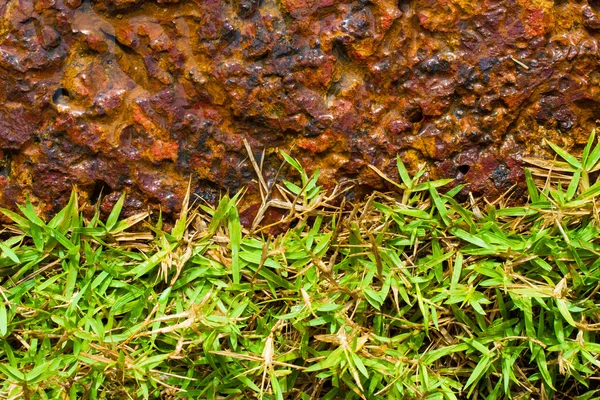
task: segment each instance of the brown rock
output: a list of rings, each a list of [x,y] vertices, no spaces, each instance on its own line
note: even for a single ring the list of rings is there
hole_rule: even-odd
[[[541,140],[546,138],[570,148],[582,145],[600,117],[599,1],[502,0],[477,2],[462,0],[343,0],[233,0],[156,0],[55,1],[10,0],[0,3],[0,204],[11,206],[28,195],[48,214],[56,213],[75,184],[93,201],[103,193],[102,207],[107,211],[123,191],[129,193],[126,211],[149,207],[176,213],[191,176],[194,195],[214,203],[223,192],[249,187],[247,210],[258,200],[254,173],[242,141],[246,138],[260,159],[263,148],[267,150],[263,166],[267,180],[274,180],[281,162],[275,149],[288,150],[310,170],[319,169],[326,188],[347,180],[358,184],[356,194],[386,185],[367,165],[372,164],[393,175],[397,152],[413,171],[426,162],[433,178],[452,177],[468,191],[493,198],[517,184],[516,199],[524,193],[520,159],[524,156],[550,156]]]

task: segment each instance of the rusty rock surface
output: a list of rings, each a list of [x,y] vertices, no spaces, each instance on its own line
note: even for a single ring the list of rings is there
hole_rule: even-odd
[[[325,187],[349,180],[357,185],[356,192],[385,188],[384,183],[367,165],[373,164],[393,176],[397,153],[413,171],[426,162],[432,178],[449,177],[467,185],[463,192],[495,198],[517,183],[517,198],[523,179],[520,159],[524,156],[549,156],[542,142],[545,137],[569,148],[583,144],[600,117],[599,0],[375,0],[371,1],[297,0],[103,0],[0,0],[0,204],[9,207],[29,196],[47,215],[56,212],[66,201],[74,184],[93,202],[101,197],[101,206],[108,210],[123,191],[127,192],[127,213],[148,207],[176,213],[191,177],[192,193],[212,203],[223,193],[249,187],[248,204],[257,199],[256,177],[242,140],[247,139],[259,160],[265,149],[264,174],[274,180],[281,161],[276,149],[288,151],[310,170],[319,168]]]

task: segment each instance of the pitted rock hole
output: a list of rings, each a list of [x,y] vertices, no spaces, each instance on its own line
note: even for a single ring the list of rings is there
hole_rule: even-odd
[[[470,168],[470,166],[468,165],[460,165],[457,169],[460,174],[465,175],[469,172]]]
[[[94,183],[89,197],[90,203],[94,204],[102,200],[106,196],[110,195],[112,192],[112,190],[108,184],[101,180],[99,180]]]
[[[68,103],[69,99],[69,93],[67,89],[61,88],[57,88],[52,97],[52,101],[53,101],[55,105],[65,105]]]

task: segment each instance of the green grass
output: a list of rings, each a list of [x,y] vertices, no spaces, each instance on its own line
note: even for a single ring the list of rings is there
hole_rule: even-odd
[[[423,170],[412,178],[398,159],[399,181],[396,194],[373,193],[363,204],[334,206],[337,193],[326,195],[291,156],[282,155],[300,174],[300,180],[261,190],[266,204],[290,210],[284,222],[290,226],[282,235],[269,237],[258,224],[252,233],[242,228],[236,207],[237,198],[224,196],[217,208],[192,206],[187,198],[180,219],[168,230],[159,218],[143,213],[123,220],[120,216],[123,198],[104,221],[98,214],[87,220],[80,211],[75,191],[68,205],[50,221],[43,221],[29,202],[18,213],[2,210],[14,223],[4,228],[0,262],[0,399],[141,399],[145,398],[252,399],[490,399],[599,398],[599,357],[600,221],[597,214],[600,183],[592,183],[600,166],[600,149],[593,136],[579,159],[551,144],[562,161],[528,160],[536,166],[527,172],[530,201],[522,207],[503,207],[504,202],[460,204],[453,199],[460,187],[442,195],[438,189],[449,181],[422,181]]]

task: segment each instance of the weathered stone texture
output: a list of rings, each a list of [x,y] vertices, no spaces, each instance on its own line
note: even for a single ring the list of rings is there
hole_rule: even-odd
[[[433,177],[453,177],[477,195],[495,197],[522,181],[521,156],[547,156],[541,139],[547,138],[569,147],[582,144],[600,116],[600,64],[598,58],[598,37],[600,33],[600,1],[551,0],[383,0],[363,1],[305,0],[152,0],[41,0],[0,0],[0,203],[9,206],[29,195],[49,215],[63,205],[73,184],[94,200],[104,191],[102,206],[108,208],[123,191],[128,191],[127,210],[159,206],[166,212],[176,211],[191,177],[193,193],[211,202],[226,190],[234,192],[246,186],[258,193],[243,141],[246,137],[258,157],[265,148],[264,173],[273,180],[281,162],[274,151],[279,148],[289,151],[310,169],[320,168],[324,185],[353,180],[362,189],[384,188],[383,183],[367,165],[372,163],[392,175],[397,152],[413,170],[427,162]]]

